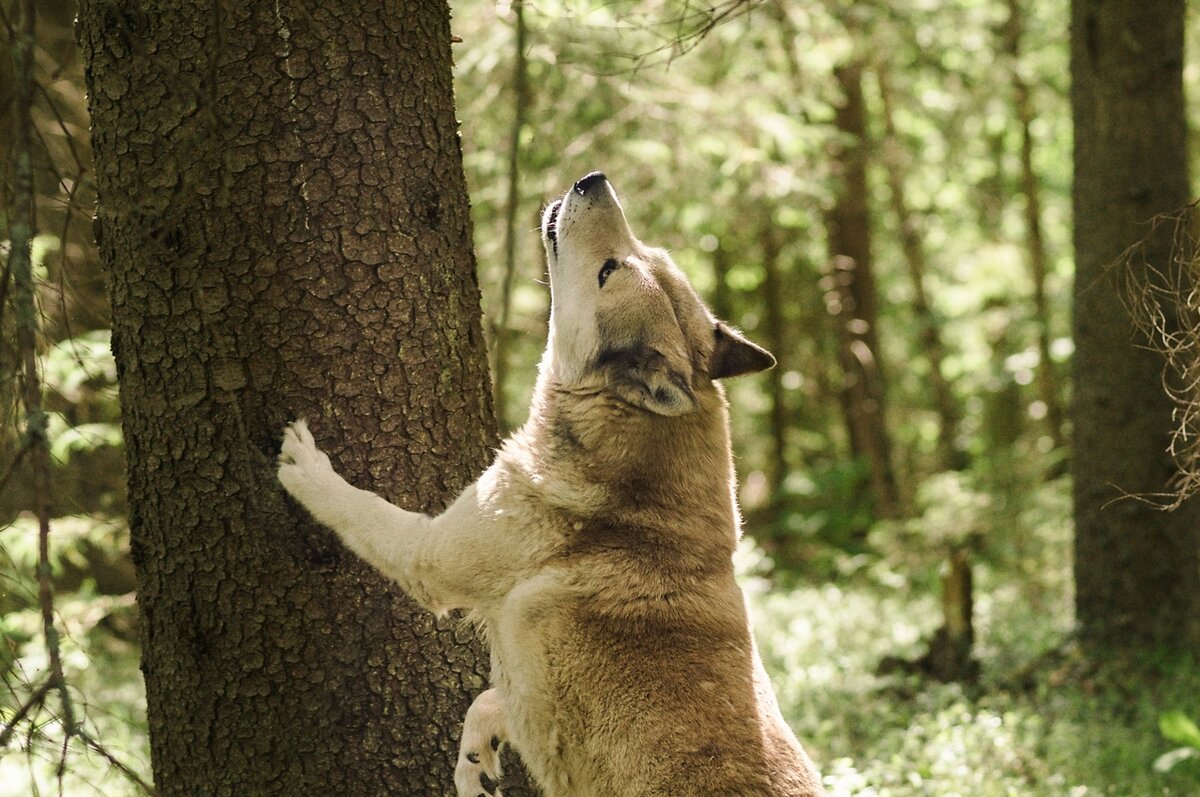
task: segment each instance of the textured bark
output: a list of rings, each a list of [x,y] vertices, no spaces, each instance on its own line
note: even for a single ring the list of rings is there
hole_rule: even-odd
[[[843,96],[835,111],[835,123],[841,138],[834,154],[842,185],[836,201],[826,218],[835,289],[827,293],[827,305],[835,323],[843,374],[840,398],[853,454],[865,462],[877,514],[892,518],[899,512],[899,496],[891,456],[890,438],[886,428],[884,387],[877,330],[877,294],[873,276],[866,168],[867,119],[862,86],[862,64],[855,63],[835,69],[835,77]]]
[[[1152,641],[1187,646],[1200,639],[1200,500],[1193,499],[1169,514],[1132,499],[1113,501],[1123,493],[1161,493],[1174,471],[1169,453],[1172,403],[1161,387],[1162,358],[1138,345],[1118,290],[1127,275],[1114,265],[1124,250],[1150,232],[1147,222],[1157,214],[1177,209],[1188,200],[1187,136],[1182,81],[1184,4],[1181,0],[1074,0],[1072,7],[1072,103],[1075,129],[1074,242],[1076,251],[1073,470],[1074,474],[1076,615],[1086,636],[1119,645],[1137,645]],[[1128,268],[1165,267],[1173,244],[1168,234],[1147,240],[1144,262],[1130,263]]]
[[[449,793],[460,718],[487,674],[480,648],[456,621],[435,622],[285,499],[274,475],[279,432],[287,420],[305,416],[342,475],[413,510],[438,510],[484,466],[494,434],[464,177],[453,109],[449,21],[446,3],[296,2],[95,1],[82,3],[79,28],[86,59],[100,200],[95,228],[108,274],[121,389],[154,775],[163,795],[436,795]]]

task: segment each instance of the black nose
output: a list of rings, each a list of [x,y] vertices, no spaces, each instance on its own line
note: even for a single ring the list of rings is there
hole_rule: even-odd
[[[583,195],[591,188],[596,185],[601,183],[606,182],[606,177],[602,172],[594,171],[585,176],[575,183],[574,190],[578,194]]]

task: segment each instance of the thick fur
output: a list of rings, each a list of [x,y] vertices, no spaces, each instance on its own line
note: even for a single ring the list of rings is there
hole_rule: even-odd
[[[665,252],[646,247],[630,233],[617,197],[603,176],[589,175],[547,210],[542,226],[553,289],[551,331],[527,424],[504,443],[494,464],[437,518],[405,511],[340,479],[302,421],[286,431],[278,476],[287,491],[356,552],[434,612],[465,608],[481,623],[492,649],[493,687],[477,699],[467,716],[455,781],[461,797],[492,793],[500,776],[496,747],[504,740],[514,744],[547,797],[804,797],[824,794],[816,770],[781,717],[752,639],[742,592],[735,582],[731,558],[739,536],[726,400],[715,378],[769,367],[773,358],[712,317]]]

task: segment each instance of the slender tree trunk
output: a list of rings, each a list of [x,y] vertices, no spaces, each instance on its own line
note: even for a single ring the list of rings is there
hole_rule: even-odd
[[[862,64],[855,63],[835,69],[835,77],[843,96],[835,111],[835,123],[841,138],[834,153],[842,184],[835,204],[828,215],[829,246],[835,289],[827,294],[827,306],[833,316],[838,335],[843,378],[841,398],[852,453],[866,463],[877,513],[884,518],[897,516],[900,501],[892,462],[890,438],[886,429],[884,383],[879,357],[877,298],[873,274],[866,169],[867,141],[867,119],[862,87]]]
[[[1072,104],[1075,129],[1074,242],[1076,250],[1073,471],[1074,475],[1076,616],[1087,638],[1129,647],[1156,641],[1186,648],[1200,641],[1200,502],[1194,498],[1168,514],[1121,494],[1161,493],[1174,471],[1168,451],[1172,426],[1172,403],[1161,387],[1162,358],[1138,345],[1119,292],[1126,275],[1115,264],[1125,249],[1151,232],[1147,222],[1159,213],[1176,210],[1189,200],[1187,135],[1182,77],[1185,4],[1180,0],[1073,0],[1071,27]],[[1128,264],[1129,269],[1164,268],[1173,250],[1170,235],[1155,235],[1145,243],[1145,260]]]
[[[734,319],[734,313],[731,292],[728,283],[728,277],[730,269],[730,255],[724,241],[718,240],[717,246],[712,253],[712,264],[714,287],[712,295],[709,299],[710,306],[717,317],[724,319]]]
[[[452,99],[449,13],[445,3],[375,3],[350,0],[240,4],[93,0],[81,5],[79,28],[86,59],[100,200],[96,225],[113,311],[113,344],[120,375],[153,770],[163,795],[441,795],[450,791],[459,723],[487,671],[480,647],[454,620],[436,623],[285,499],[274,475],[278,436],[285,421],[307,416],[321,444],[349,480],[415,510],[437,511],[484,466],[495,438],[465,186]]]
[[[916,218],[908,205],[904,182],[904,165],[900,142],[895,128],[892,87],[886,70],[881,69],[878,74],[886,136],[884,157],[892,212],[899,227],[902,247],[913,292],[912,310],[919,328],[918,338],[929,365],[929,382],[935,410],[939,419],[938,453],[943,467],[957,469],[966,467],[965,457],[956,444],[960,416],[951,386],[943,371],[945,349],[940,328],[926,293],[925,276],[928,270],[927,258]]]
[[[769,209],[763,210],[767,222],[760,238],[762,248],[764,279],[761,293],[763,302],[765,343],[777,358],[777,365],[766,373],[771,400],[770,418],[771,454],[770,474],[771,496],[777,501],[782,495],[782,487],[789,471],[787,452],[787,433],[789,425],[789,416],[783,380],[789,358],[787,352],[790,348],[787,339],[785,314],[782,305],[785,293],[779,261],[781,246],[778,229],[771,222]]]
[[[33,0],[21,0],[12,34],[13,85],[11,130],[12,138],[12,205],[7,210],[7,231],[10,251],[0,285],[0,295],[8,291],[11,277],[18,363],[24,413],[23,435],[27,449],[32,486],[31,508],[38,524],[38,598],[46,647],[48,672],[44,674],[47,689],[56,691],[59,701],[57,716],[68,738],[78,733],[73,705],[64,675],[53,608],[53,589],[50,565],[50,477],[51,463],[47,414],[43,406],[42,386],[38,364],[39,326],[32,254],[33,241],[37,232],[33,159],[33,106],[35,87],[36,14]]]
[[[496,415],[502,427],[508,426],[508,410],[505,391],[508,379],[508,345],[513,332],[510,328],[510,319],[512,288],[518,267],[517,254],[517,225],[520,203],[520,170],[521,138],[526,122],[526,113],[529,102],[527,87],[526,28],[524,13],[524,0],[513,0],[514,30],[513,116],[508,157],[509,161],[507,196],[505,207],[504,255],[505,263],[498,318],[493,330],[494,351],[493,368]]]
[[[1039,362],[1036,374],[1038,396],[1045,407],[1045,425],[1055,448],[1063,447],[1063,414],[1057,376],[1051,356],[1051,317],[1046,292],[1047,263],[1048,259],[1041,223],[1041,190],[1039,180],[1033,166],[1033,140],[1031,130],[1034,115],[1030,89],[1019,69],[1024,22],[1019,0],[1007,0],[1009,15],[1004,32],[1006,48],[1011,59],[1011,78],[1016,112],[1021,129],[1021,189],[1025,202],[1024,214],[1029,268],[1033,289],[1034,310],[1037,321],[1037,343]]]

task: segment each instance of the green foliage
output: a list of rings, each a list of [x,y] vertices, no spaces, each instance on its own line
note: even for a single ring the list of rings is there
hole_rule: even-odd
[[[1090,664],[1074,646],[1062,644],[1073,624],[1069,594],[1070,562],[1067,486],[1059,481],[1042,488],[1048,495],[1034,496],[1013,515],[1056,529],[1036,552],[1030,552],[1029,574],[1008,556],[976,562],[976,654],[982,663],[983,679],[974,687],[926,682],[907,675],[881,675],[877,667],[885,656],[915,657],[941,620],[932,582],[933,561],[917,567],[918,559],[848,557],[836,581],[779,590],[764,579],[763,554],[753,549],[740,551],[738,563],[748,590],[759,645],[785,715],[820,764],[831,795],[978,795],[982,797],[1089,795],[1191,795],[1200,789],[1200,770],[1189,754],[1165,754],[1156,732],[1162,712],[1180,705],[1193,705],[1200,690],[1200,662],[1193,659]],[[981,518],[996,508],[983,505],[966,482],[945,477],[934,494],[952,496]]]
[[[1015,66],[1004,52],[999,30],[1009,11],[1001,0],[948,4],[747,4],[703,36],[672,48],[672,38],[702,22],[705,11],[656,0],[623,3],[559,2],[526,6],[531,97],[520,157],[519,266],[510,321],[517,331],[505,390],[508,428],[521,423],[544,334],[547,299],[536,223],[541,206],[586,170],[604,169],[623,193],[632,226],[647,240],[667,246],[711,303],[755,338],[763,336],[763,229],[782,230],[784,345],[776,353],[784,370],[789,461],[804,480],[836,488],[849,465],[834,388],[838,374],[821,280],[826,261],[824,216],[839,185],[828,154],[834,142],[832,68],[853,55],[868,62],[867,96],[873,136],[880,136],[880,99],[874,73],[886,68],[893,86],[906,192],[929,262],[926,287],[949,349],[944,368],[964,418],[958,447],[976,459],[1005,455],[1019,437],[1037,446],[1039,403],[1032,385],[1039,320],[1033,313],[1019,182],[1020,132],[1008,87],[1015,69],[1033,87],[1035,166],[1042,177],[1043,231],[1051,262],[1047,286],[1052,309],[1066,306],[1069,286],[1069,117],[1066,94],[1066,2],[1026,3],[1025,54]],[[511,124],[512,16],[506,4],[463,3],[456,7],[456,32],[465,40],[458,53],[457,85],[486,313],[495,318],[504,266],[502,253],[507,141]],[[902,482],[911,494],[943,466],[934,459],[936,431],[918,319],[911,313],[912,289],[876,153],[881,142],[872,142],[870,209],[875,235],[883,366]],[[769,406],[734,387],[733,409],[743,477],[768,471]],[[816,524],[830,544],[859,538],[861,502],[831,496],[819,511],[845,515],[818,520],[761,515],[765,535]],[[1057,309],[1049,320],[1058,365],[1070,354],[1068,317]],[[781,511],[805,515],[810,503],[775,497]]]
[[[834,795],[1063,795],[1200,793],[1200,756],[1195,723],[1200,672],[1194,662],[1089,669],[1072,646],[1070,484],[1058,474],[1067,452],[1051,450],[1034,386],[1040,325],[1049,324],[1054,364],[1063,371],[1070,354],[1070,131],[1066,0],[1021,3],[1026,32],[1022,55],[1014,64],[999,35],[1009,13],[1004,0],[683,4],[659,0],[552,0],[526,5],[530,98],[519,156],[517,270],[509,316],[508,428],[522,422],[546,330],[548,295],[537,229],[542,205],[587,171],[605,169],[621,191],[633,228],[649,242],[666,246],[716,310],[760,341],[766,333],[764,234],[779,231],[781,341],[769,342],[779,359],[783,429],[775,428],[766,374],[727,384],[748,539],[738,555],[762,649],[788,719],[813,750]],[[145,773],[148,747],[136,645],[123,502],[117,374],[106,330],[71,330],[71,286],[54,282],[72,247],[41,235],[33,250],[42,310],[51,318],[41,361],[55,470],[52,566],[69,680],[96,738]],[[904,517],[878,522],[849,449],[837,395],[838,368],[832,323],[826,309],[826,215],[837,193],[834,68],[851,57],[866,62],[870,144],[867,151],[887,411],[906,508]],[[493,338],[501,300],[514,56],[510,4],[465,0],[455,4],[456,86],[484,306]],[[960,471],[939,460],[929,364],[883,164],[880,75],[886,70],[892,88],[902,184],[928,262],[924,285],[947,350],[943,369],[962,419],[955,445],[971,462]],[[938,572],[949,549],[967,547],[974,564],[979,686],[934,685],[876,671],[884,656],[916,657],[939,623]],[[45,665],[34,579],[36,530],[26,514],[0,532],[0,665],[6,675],[0,722],[11,715]],[[1050,318],[1035,317],[1020,182],[1020,132],[1010,85],[1015,72],[1031,87],[1033,156],[1042,196]],[[57,791],[58,728],[44,715],[33,732],[0,751],[0,797]],[[62,792],[121,795],[127,787],[103,760],[73,751]],[[27,508],[20,476],[0,499],[0,518]],[[776,475],[770,455],[774,435],[781,435],[788,468]],[[5,463],[13,449],[15,424],[0,431]],[[1200,71],[1191,66],[1187,80],[1200,89]]]
[[[1163,736],[1170,741],[1195,749],[1200,751],[1200,729],[1183,711],[1175,710],[1162,714],[1159,718],[1159,728]]]
[[[1154,767],[1156,771],[1165,773],[1173,770],[1184,761],[1194,761],[1200,758],[1200,729],[1187,714],[1179,710],[1172,710],[1160,715],[1158,721],[1159,730],[1164,738],[1180,746],[1164,754],[1156,759]]]

